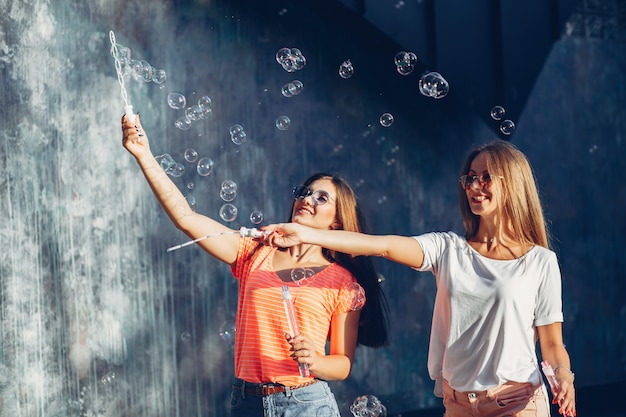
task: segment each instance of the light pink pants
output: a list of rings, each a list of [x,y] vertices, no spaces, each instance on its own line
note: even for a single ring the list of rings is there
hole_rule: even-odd
[[[543,385],[534,386],[530,383],[520,383],[510,382],[485,391],[471,392],[462,392],[454,390],[444,379],[443,388],[445,412],[444,417],[550,417],[550,408],[543,389]]]

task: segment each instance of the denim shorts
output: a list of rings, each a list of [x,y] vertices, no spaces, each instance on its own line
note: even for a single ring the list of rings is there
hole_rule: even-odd
[[[235,379],[231,393],[230,409],[232,417],[333,417],[341,417],[336,400],[327,383],[319,380],[315,383],[304,387],[264,396],[246,394],[242,388],[246,383],[239,379]]]

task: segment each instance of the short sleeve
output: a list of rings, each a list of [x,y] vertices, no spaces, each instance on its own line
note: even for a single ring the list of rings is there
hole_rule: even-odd
[[[345,284],[338,290],[338,300],[337,307],[333,315],[361,310],[365,304],[366,300],[365,291],[358,282],[354,281]]]
[[[250,270],[263,260],[263,256],[253,262],[250,262],[251,258],[260,249],[266,249],[266,253],[269,247],[265,246],[251,238],[241,238],[240,241],[237,255],[236,262],[230,266],[233,277],[239,280],[240,279],[248,274]]]
[[[562,301],[562,283],[560,270],[556,256],[553,252],[550,251],[541,268],[538,272],[539,285],[535,313],[535,326],[539,326],[551,324],[557,322],[563,322]]]
[[[438,266],[437,264],[442,254],[455,236],[451,233],[435,232],[428,233],[413,237],[420,245],[422,249],[424,257],[422,265],[420,268],[413,268],[419,271],[430,271],[434,273],[436,272]]]

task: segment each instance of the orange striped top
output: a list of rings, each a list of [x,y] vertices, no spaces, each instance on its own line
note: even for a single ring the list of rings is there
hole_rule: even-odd
[[[292,281],[284,282],[274,271],[272,261],[277,248],[260,245],[250,238],[242,238],[236,263],[231,268],[235,278],[239,280],[239,295],[236,320],[235,347],[234,357],[236,377],[255,383],[270,382],[279,383],[289,386],[297,385],[313,378],[302,378],[299,373],[298,364],[290,356],[290,346],[283,335],[289,331],[282,295],[281,286],[288,285],[293,297],[300,334],[305,334],[313,339],[316,347],[316,354],[325,356],[325,348],[329,333],[332,315],[351,311],[350,291],[344,288],[356,280],[348,270],[334,263],[307,279],[304,284]]]

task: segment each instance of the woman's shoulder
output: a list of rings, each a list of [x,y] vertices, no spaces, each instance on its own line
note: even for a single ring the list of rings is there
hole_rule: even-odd
[[[548,261],[548,260],[552,260],[557,261],[557,255],[552,249],[544,247],[539,245],[535,245],[527,252],[526,256],[532,256],[532,257]]]
[[[333,288],[340,287],[349,283],[356,282],[358,281],[351,271],[337,262],[333,262],[318,272],[320,279]]]
[[[434,231],[415,236],[414,237],[419,240],[421,239],[441,241],[442,242],[459,243],[465,243],[466,241],[465,237],[461,236],[453,231]]]

